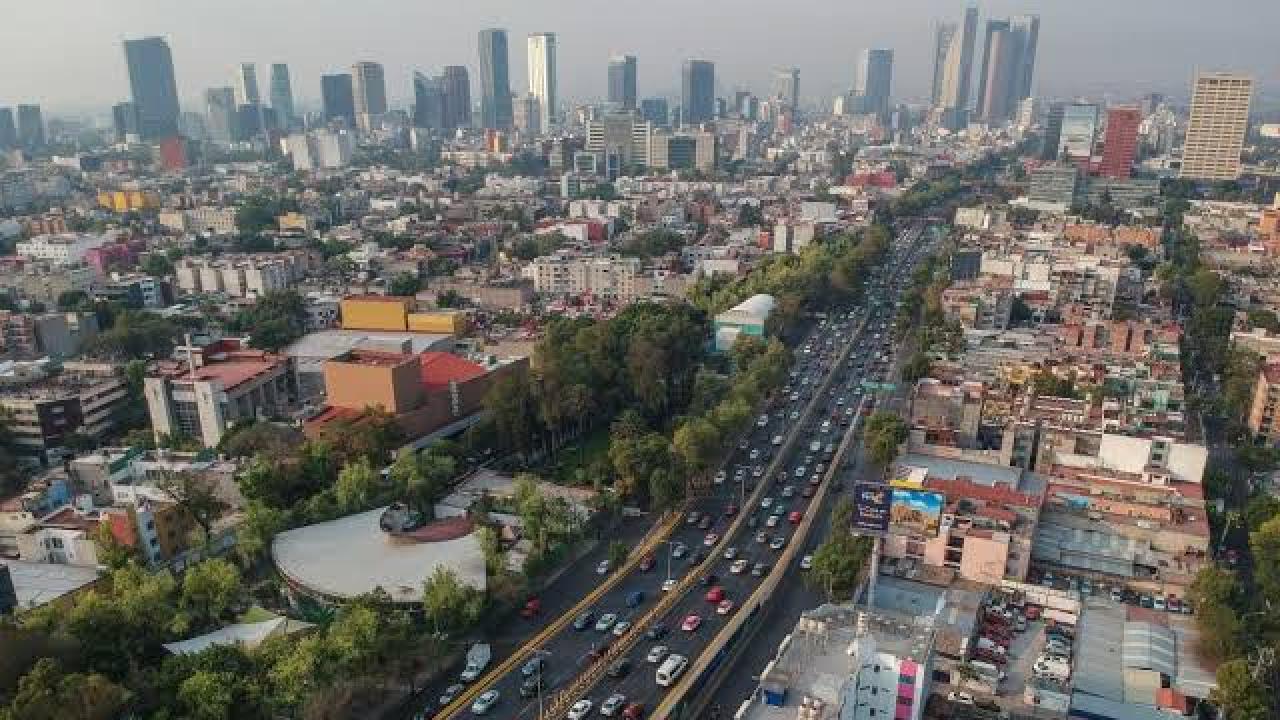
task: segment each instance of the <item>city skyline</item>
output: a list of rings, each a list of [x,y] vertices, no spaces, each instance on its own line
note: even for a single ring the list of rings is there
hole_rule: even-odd
[[[474,37],[483,27],[501,27],[518,47],[534,32],[550,31],[558,34],[560,102],[606,98],[607,85],[600,68],[621,51],[635,56],[646,66],[637,94],[676,97],[680,90],[680,65],[691,56],[717,63],[717,95],[725,96],[740,88],[767,94],[776,66],[798,66],[805,77],[802,104],[826,103],[845,88],[859,48],[882,47],[895,50],[894,100],[927,101],[931,92],[935,23],[960,21],[966,3],[940,3],[909,13],[879,9],[864,2],[835,7],[812,2],[780,9],[762,8],[751,22],[734,21],[725,29],[714,24],[709,9],[681,8],[690,18],[675,28],[657,28],[653,18],[636,16],[626,32],[600,36],[585,29],[573,12],[533,10],[504,2],[500,8],[440,18],[433,11],[384,0],[366,6],[358,23],[345,10],[305,8],[311,23],[331,22],[347,31],[323,43],[282,43],[250,26],[241,32],[227,23],[235,8],[168,10],[143,1],[111,13],[75,6],[77,17],[92,17],[91,32],[70,28],[72,48],[32,71],[0,78],[0,104],[39,103],[50,111],[105,111],[128,96],[128,81],[118,59],[118,39],[164,36],[172,50],[182,106],[198,107],[206,89],[226,85],[227,68],[243,62],[290,64],[295,101],[301,109],[318,106],[321,75],[339,72],[361,58],[384,65],[389,101],[394,108],[412,103],[414,72],[438,73],[444,65],[464,65],[479,77]],[[1228,70],[1255,76],[1260,93],[1277,90],[1280,64],[1264,40],[1267,17],[1280,22],[1280,10],[1260,1],[1251,9],[1261,14],[1259,22],[1227,28],[1226,18],[1199,16],[1188,1],[1161,4],[1159,14],[1140,7],[1147,3],[1109,4],[1090,1],[1067,9],[1040,2],[980,3],[980,21],[1037,12],[1044,23],[1033,88],[1037,96],[1056,97],[1099,93],[1107,87],[1123,97],[1125,87],[1141,81],[1176,98],[1185,98],[1197,71]],[[69,15],[68,0],[14,8],[15,28]],[[802,27],[819,34],[846,15],[859,21],[833,45],[804,39]],[[411,24],[414,16],[430,20],[432,43],[424,50],[420,36],[394,30]],[[1159,42],[1145,49],[1118,25],[1141,22]],[[4,54],[37,56],[33,40],[22,35],[2,44]],[[527,74],[525,52],[512,53],[510,72],[518,79]],[[255,16],[303,11],[297,3],[281,3],[279,8],[255,9]],[[744,53],[740,47],[766,42],[770,53]],[[825,18],[818,24],[803,22],[809,11],[816,17]],[[510,88],[518,95],[529,89],[517,82]],[[103,28],[120,36],[105,42]]]

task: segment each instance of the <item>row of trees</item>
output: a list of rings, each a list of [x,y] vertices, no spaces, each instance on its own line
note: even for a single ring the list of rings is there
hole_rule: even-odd
[[[872,538],[853,535],[849,530],[852,526],[855,509],[852,500],[846,496],[841,496],[832,509],[832,533],[814,552],[812,566],[805,578],[807,585],[825,594],[829,602],[846,602],[851,600],[872,551],[873,543]]]

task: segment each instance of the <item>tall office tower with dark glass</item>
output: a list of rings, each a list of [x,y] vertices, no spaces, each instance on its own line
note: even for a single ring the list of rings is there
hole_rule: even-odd
[[[481,31],[478,36],[481,91],[481,125],[487,129],[509,129],[513,123],[513,111],[509,72],[509,51],[506,31],[502,29],[490,28]]]
[[[1016,17],[1006,20],[990,20],[987,24],[983,61],[979,79],[979,91],[977,101],[977,115],[990,124],[1006,121],[1022,101],[1031,96],[1038,43],[1039,16],[1030,15]]]
[[[341,119],[349,129],[354,129],[356,124],[353,84],[353,80],[351,74],[331,74],[321,76],[322,109],[325,121],[330,122]]]
[[[295,117],[294,103],[289,69],[287,64],[277,63],[271,65],[269,90],[271,107],[281,128],[288,129],[293,126]]]
[[[608,65],[608,101],[615,106],[627,110],[635,110],[637,106],[637,58],[633,55],[618,55],[610,58]]]
[[[37,105],[17,105],[17,125],[18,145],[27,150],[33,150],[43,147],[46,142],[46,136],[41,107]]]
[[[715,91],[715,67],[713,62],[704,60],[690,59],[684,62],[682,72],[682,124],[691,125],[712,122],[716,116]]]
[[[121,102],[112,106],[112,113],[114,136],[117,143],[124,143],[129,135],[137,135],[138,131],[137,124],[137,112],[132,102]]]
[[[883,117],[887,115],[891,96],[893,60],[893,50],[880,48],[863,50],[859,55],[854,82],[854,95],[858,100],[860,112],[877,114]]]
[[[943,122],[948,128],[956,129],[967,124],[967,113],[970,101],[970,89],[973,71],[973,61],[978,19],[977,7],[967,7],[962,24],[947,22],[939,23],[936,30],[932,93],[931,97],[933,106],[943,111]]]
[[[470,127],[472,123],[472,109],[468,69],[464,66],[446,66],[443,70],[444,100],[444,128],[449,130]]]
[[[133,104],[137,115],[138,134],[145,141],[157,140],[178,135],[180,111],[171,51],[165,40],[159,36],[124,41],[124,47]]]
[[[645,98],[641,103],[640,109],[642,118],[656,127],[668,127],[670,124],[670,111],[667,99],[660,97],[654,97],[652,98]]]
[[[8,107],[0,107],[0,150],[5,150],[14,148],[17,144],[17,133],[16,126],[12,109]]]

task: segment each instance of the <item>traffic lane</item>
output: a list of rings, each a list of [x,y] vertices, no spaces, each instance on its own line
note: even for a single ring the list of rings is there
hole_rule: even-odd
[[[576,631],[570,626],[547,642],[540,651],[547,659],[548,668],[543,696],[571,679],[590,662],[588,656],[605,638],[604,634],[598,633],[593,628],[583,631]],[[647,574],[637,570],[617,584],[594,609],[597,620],[601,614],[616,613],[622,619],[632,620],[644,613],[644,604],[635,609],[626,608],[626,598],[638,589],[645,593],[645,604],[652,602],[661,591],[661,582],[666,579],[666,573],[657,574],[659,559],[655,557],[655,568]],[[671,538],[672,543],[683,541],[695,552],[706,532],[719,531],[729,524],[723,513],[724,508],[741,490],[740,484],[729,481],[713,487],[712,496],[695,501],[698,510],[715,518],[712,528],[706,531],[681,525]],[[777,422],[771,420],[764,428],[756,427],[748,435],[748,449],[733,452],[725,468],[750,463],[750,448],[763,446],[778,429]],[[519,690],[524,678],[518,668],[488,687],[498,691],[502,699],[519,698]],[[579,572],[587,577],[589,586],[578,597],[587,592],[593,579],[598,581],[598,577]],[[469,708],[458,714],[459,718],[471,715]],[[802,398],[791,404],[798,405],[807,401]],[[521,709],[522,716],[531,706]],[[558,676],[555,669],[558,665],[561,669]],[[647,580],[636,577],[649,575]],[[536,706],[536,697],[531,704]]]

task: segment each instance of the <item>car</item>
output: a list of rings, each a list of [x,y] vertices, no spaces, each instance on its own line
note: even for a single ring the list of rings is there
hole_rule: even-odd
[[[801,558],[800,565],[801,570],[808,570],[812,568],[813,564],[813,555],[805,555]]]
[[[742,574],[747,568],[748,562],[744,557],[736,560],[730,565],[730,574]]]
[[[727,560],[732,560],[736,559],[738,552],[737,547],[730,547],[725,550],[723,554],[723,558]]]
[[[686,521],[685,521],[687,525],[696,525],[699,520],[701,515],[699,511],[694,510],[689,512],[686,517]]]
[[[616,679],[623,677],[629,673],[631,669],[631,664],[630,660],[623,658],[612,664],[606,673],[610,678]]]
[[[651,641],[659,640],[667,635],[670,629],[664,623],[659,623],[652,626],[645,634],[645,638]]]
[[[536,656],[528,661],[522,666],[521,671],[522,676],[527,677],[531,677],[543,671],[545,663],[543,656]]]
[[[717,603],[724,599],[725,594],[723,588],[718,586],[710,589],[705,595],[706,601],[710,603]]]
[[[465,688],[462,684],[454,684],[447,687],[438,699],[438,702],[441,707],[449,705]]]
[[[498,691],[494,690],[490,690],[481,694],[473,703],[471,707],[472,714],[477,715],[485,715],[498,702],[500,695]]]
[[[799,525],[803,518],[803,514],[799,511],[792,511],[788,516],[788,521],[793,525]]]
[[[690,614],[684,618],[681,624],[681,629],[686,632],[695,632],[700,626],[702,624],[702,620],[700,616],[696,614]]]
[[[770,514],[766,521],[766,528],[772,528],[776,527],[779,521],[779,516]]]
[[[594,612],[589,610],[582,613],[576,617],[573,623],[573,629],[577,631],[584,631],[594,623],[595,619]]]
[[[729,599],[725,599],[718,603],[716,609],[717,614],[722,615],[727,615],[731,613],[735,606],[733,601]]]
[[[709,573],[701,578],[700,583],[704,586],[712,586],[719,580],[718,576],[713,573]]]
[[[824,420],[820,427],[820,432],[825,433],[830,433],[832,425],[830,420]],[[815,449],[814,452],[818,452]]]
[[[753,462],[758,460],[761,455],[761,450],[758,448],[753,448],[749,454],[749,460]]]
[[[677,542],[672,546],[671,553],[671,557],[678,559],[683,558],[688,552],[688,546],[683,542]]]
[[[631,703],[623,710],[622,717],[625,720],[640,720],[643,718],[644,710],[644,706],[640,703]]]
[[[526,603],[522,608],[520,612],[521,617],[527,619],[531,619],[540,613],[541,609],[540,599],[534,596],[527,599]]]
[[[600,716],[613,717],[625,703],[626,699],[625,695],[618,693],[614,693],[603,701],[599,709]]]
[[[584,720],[589,714],[594,706],[592,702],[588,699],[581,699],[573,704],[567,715],[567,720]]]
[[[1110,591],[1110,599],[1114,602],[1118,603],[1123,602],[1123,592],[1117,587],[1113,587]]]
[[[701,519],[698,524],[698,528],[702,530],[706,530],[711,527],[712,521],[710,515],[703,515]]]
[[[791,485],[787,485],[782,489],[781,496],[784,498],[790,498],[794,496],[795,492],[795,488]]]
[[[757,427],[762,428],[767,427],[769,420],[768,414],[763,414],[758,417],[757,423]]]
[[[738,446],[739,451],[745,451],[749,449],[750,445],[749,441],[747,439],[743,439]]]
[[[610,630],[618,620],[617,614],[612,613],[606,613],[597,620],[594,627],[597,632],[606,632]]]
[[[775,446],[780,446],[783,441],[783,435],[775,435],[771,440],[771,444]],[[794,417],[791,419],[795,419],[799,415],[793,412]]]
[[[715,533],[708,533],[704,536],[703,545],[707,547],[711,547],[717,543],[719,539],[719,535]]]
[[[746,468],[742,466],[737,466],[735,469],[735,473],[734,478],[736,481],[740,481],[745,478],[746,472]]]
[[[652,554],[648,554],[639,562],[639,568],[641,572],[649,572],[654,567],[655,559]]]
[[[772,497],[767,496],[762,498],[760,502],[760,507],[766,510],[773,506],[774,501]]]
[[[620,621],[615,624],[612,629],[612,634],[616,637],[621,637],[629,630],[632,624],[630,621]]]
[[[706,557],[706,553],[703,549],[699,548],[690,556],[689,563],[693,565],[700,564]]]
[[[1160,611],[1166,610],[1166,602],[1164,598],[1156,596],[1153,600],[1152,609]]]
[[[522,682],[519,689],[519,695],[523,698],[530,698],[537,695],[541,686],[541,676],[535,676],[533,677],[525,678]]]
[[[794,477],[798,478],[803,478],[806,474],[807,469],[804,465],[800,465],[795,469],[794,473]]]
[[[635,608],[644,603],[645,595],[644,591],[636,590],[629,593],[626,598],[626,605],[630,608]]]
[[[606,559],[599,562],[596,567],[596,574],[601,575],[605,575],[609,573],[611,566],[610,561]]]
[[[665,645],[655,645],[650,650],[646,656],[646,663],[655,664],[662,662],[669,653],[668,647]]]
[[[809,484],[804,487],[801,493],[801,497],[806,498],[812,498],[816,493],[816,486]]]
[[[952,691],[948,695],[948,700],[954,703],[968,705],[974,705],[975,701],[972,695],[966,692]]]
[[[748,517],[747,522],[748,527],[755,528],[758,524],[758,516],[754,513]]]
[[[764,563],[758,562],[753,565],[751,572],[752,577],[762,577],[767,567]]]
[[[786,537],[783,535],[776,536],[770,541],[769,546],[772,550],[780,550],[786,545]]]
[[[762,530],[757,532],[755,536],[755,542],[759,544],[763,544],[767,543],[768,539],[768,535]]]
[[[755,478],[759,478],[763,476],[765,470],[764,466],[760,465],[756,465],[752,470],[752,476]]]

